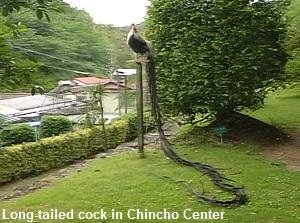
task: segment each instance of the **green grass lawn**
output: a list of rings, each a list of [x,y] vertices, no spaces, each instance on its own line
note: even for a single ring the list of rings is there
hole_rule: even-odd
[[[259,110],[255,112],[249,113],[250,115],[254,115],[255,117],[268,123],[279,127],[288,128],[300,128],[300,84],[291,87],[287,89],[280,90],[270,95],[266,100],[264,108]]]
[[[249,222],[268,223],[276,222],[285,223],[300,223],[300,172],[291,172],[279,162],[267,160],[259,154],[254,146],[246,145],[239,145],[219,144],[215,141],[208,142],[201,132],[185,126],[178,138],[174,142],[178,152],[189,160],[200,161],[222,168],[226,176],[245,186],[250,202],[242,207],[232,208],[225,208],[197,202],[188,191],[189,187],[220,197],[229,197],[212,185],[208,178],[191,169],[179,166],[167,159],[160,150],[146,150],[147,159],[139,160],[136,152],[129,152],[104,159],[97,159],[89,162],[89,167],[78,173],[74,173],[63,180],[54,183],[52,187],[40,190],[26,196],[0,203],[0,219],[4,208],[7,213],[14,211],[24,211],[28,213],[32,211],[36,214],[39,210],[46,211],[53,209],[58,209],[65,212],[73,209],[75,213],[74,220],[59,220],[43,221],[34,219],[38,222],[174,222],[216,222],[245,223]],[[300,117],[299,86],[298,88],[288,89],[273,95],[267,100],[266,108],[254,113],[257,117],[283,127],[292,128],[299,127]],[[171,212],[179,212],[179,220],[130,220],[127,216],[128,209],[136,209],[152,211],[161,211],[165,209]],[[225,212],[223,220],[199,220],[184,219],[182,213],[186,208],[196,212],[213,211],[221,211]],[[79,220],[77,216],[78,212],[98,212],[101,208],[107,211],[108,220]],[[123,220],[112,220],[110,215],[113,209],[123,213]],[[20,221],[10,220],[0,222],[27,222],[24,220]],[[187,136],[192,131],[193,136]]]

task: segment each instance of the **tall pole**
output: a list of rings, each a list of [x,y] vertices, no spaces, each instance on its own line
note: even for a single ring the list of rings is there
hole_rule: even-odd
[[[143,94],[142,67],[142,63],[137,62],[136,65],[137,66],[136,71],[136,92],[137,104],[137,108],[138,128],[138,151],[140,159],[145,157],[144,150],[144,144],[143,125]]]
[[[147,73],[148,71],[148,67],[147,69],[148,64],[146,62],[145,69],[146,71],[143,77],[145,78],[143,82],[144,96],[143,95],[145,104],[147,106],[151,105],[150,104],[150,97],[149,99],[150,95],[148,86],[147,77],[146,78],[145,74],[148,75]]]
[[[127,102],[127,77],[125,74],[124,79],[124,83],[125,87],[124,90],[124,94],[125,100],[124,98],[125,108],[125,114],[127,114],[128,107]]]
[[[121,105],[120,98],[121,94],[120,83],[120,76],[118,72],[118,70],[116,71],[117,73],[117,77],[118,91],[118,98],[117,96],[118,100],[118,113],[120,117],[121,115]]]

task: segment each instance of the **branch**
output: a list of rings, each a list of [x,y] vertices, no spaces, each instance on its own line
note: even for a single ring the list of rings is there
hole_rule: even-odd
[[[173,121],[174,121],[180,126],[190,124],[194,125],[196,124],[204,121],[207,122],[211,119],[208,119],[213,116],[210,114],[209,114],[207,115],[201,119],[200,120],[190,121],[180,121],[173,118],[168,118]]]

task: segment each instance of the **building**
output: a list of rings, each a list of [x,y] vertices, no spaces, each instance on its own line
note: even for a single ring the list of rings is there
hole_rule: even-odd
[[[40,119],[40,115],[44,112],[63,109],[63,108],[72,106],[75,102],[71,100],[58,99],[58,98],[46,94],[42,95],[26,96],[20,97],[0,100],[0,109],[1,107],[0,114],[7,115],[13,118],[17,118],[22,119],[29,121],[36,121]]]
[[[57,115],[78,115],[87,113],[90,109],[89,101],[91,98],[91,91],[98,85],[103,86],[105,93],[102,99],[103,103],[104,113],[107,117],[124,114],[127,109],[128,112],[134,108],[129,106],[125,107],[120,98],[122,96],[124,99],[124,94],[129,94],[134,92],[134,89],[126,86],[112,79],[103,79],[96,77],[79,77],[72,80],[64,80],[59,82],[57,87],[44,95],[22,95],[18,97],[7,97],[7,99],[0,100],[0,114],[12,119],[15,118],[28,121],[39,121],[42,115],[46,114]]]
[[[122,106],[122,100],[120,100],[120,96],[124,98],[124,94],[128,93],[129,94],[136,91],[131,87],[126,86],[113,79],[109,78],[87,77],[79,77],[72,80],[65,81],[61,81],[58,83],[58,87],[48,93],[58,98],[68,100],[74,100],[80,102],[87,103],[90,98],[90,93],[95,87],[95,86],[99,85],[103,86],[105,93],[103,99],[104,114],[125,114],[125,106]],[[128,111],[132,110],[132,106],[128,106],[127,112]]]

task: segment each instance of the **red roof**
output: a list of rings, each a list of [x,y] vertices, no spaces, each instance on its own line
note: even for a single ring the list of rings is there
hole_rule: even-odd
[[[124,87],[125,87],[124,85],[117,82],[111,79],[107,78],[108,79],[103,79],[95,77],[78,77],[80,78],[76,78],[72,81],[79,83],[77,82],[81,82],[78,84],[83,85],[91,86],[98,85],[105,85],[111,83],[117,86]],[[135,87],[129,86],[126,87],[129,89],[135,89]]]
[[[78,81],[86,85],[90,85],[99,84],[104,85],[111,82],[115,82],[111,79],[102,79],[95,77],[79,77],[81,78],[76,78],[73,80]]]

